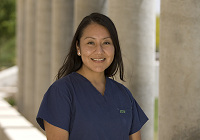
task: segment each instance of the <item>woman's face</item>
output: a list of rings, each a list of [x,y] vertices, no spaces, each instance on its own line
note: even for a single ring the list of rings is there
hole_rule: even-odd
[[[101,73],[110,66],[114,58],[114,55],[115,49],[108,30],[105,27],[98,24],[93,23],[89,25],[84,29],[81,39],[80,37],[80,46],[77,46],[77,53],[80,57],[81,56],[83,64],[81,68],[83,70],[89,72],[96,72]]]

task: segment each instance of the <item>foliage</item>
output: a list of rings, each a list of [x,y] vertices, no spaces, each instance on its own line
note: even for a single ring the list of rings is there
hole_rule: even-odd
[[[15,0],[0,0],[0,38],[3,39],[9,39],[15,35],[15,6],[16,8],[15,4]]]
[[[1,44],[0,55],[0,69],[2,69],[13,66],[14,64],[15,66],[15,55],[16,57],[15,53],[16,55],[15,51],[16,53],[15,46],[15,37],[12,38],[8,40],[4,43]]]
[[[13,96],[5,98],[6,101],[12,106],[16,106],[16,104],[15,97],[11,97]]]
[[[157,140],[158,138],[157,139],[158,135],[158,98],[156,98],[155,100],[155,104],[154,108],[155,106],[154,115],[154,140]]]
[[[0,0],[0,69],[1,71],[2,67],[9,67],[14,65],[15,63],[15,26],[16,22],[15,18],[16,18],[15,10],[16,4],[16,0]]]
[[[159,50],[159,42],[160,28],[160,18],[158,15],[156,18],[156,52],[160,51]]]

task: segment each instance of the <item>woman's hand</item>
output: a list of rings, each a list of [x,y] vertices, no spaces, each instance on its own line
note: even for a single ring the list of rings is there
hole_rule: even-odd
[[[137,132],[129,136],[129,140],[141,140],[141,136],[140,131]]]
[[[67,140],[69,139],[69,135],[68,131],[65,130],[58,127],[52,125],[44,120],[44,125],[46,133],[47,140]]]

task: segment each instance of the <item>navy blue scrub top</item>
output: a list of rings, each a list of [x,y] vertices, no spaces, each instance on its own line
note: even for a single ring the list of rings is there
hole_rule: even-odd
[[[143,125],[147,122],[148,118],[137,103],[130,92],[126,87],[119,83],[107,77],[106,78],[106,83],[104,97],[86,78],[79,74],[74,72],[58,80],[53,83],[45,94],[38,113],[37,117],[37,121],[41,127],[45,131],[43,121],[44,120],[53,125],[68,131],[69,133],[69,140],[129,140],[129,135],[130,135],[140,130]]]

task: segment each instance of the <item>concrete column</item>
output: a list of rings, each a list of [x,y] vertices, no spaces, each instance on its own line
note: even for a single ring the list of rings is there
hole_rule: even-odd
[[[161,19],[160,28],[161,26],[160,35],[160,80],[159,109],[159,140],[195,140],[200,139],[200,44],[200,9],[200,5],[199,1],[195,0],[191,1],[185,0],[170,0],[166,1],[161,1]]]
[[[96,12],[106,14],[107,12],[107,0],[75,0],[74,17],[74,30],[76,30],[76,29],[83,18],[88,15],[92,13],[92,12]]]
[[[36,1],[34,0],[27,0],[26,3],[25,10],[26,16],[25,25],[26,23],[25,34],[26,34],[25,39],[25,46],[24,51],[25,59],[25,65],[24,78],[25,76],[24,83],[24,99],[23,103],[24,107],[24,111],[23,115],[29,120],[33,123],[34,121],[35,123],[35,116],[33,111],[29,111],[34,109],[34,97],[35,91],[34,93],[35,86],[34,88],[35,82],[35,22],[36,24],[35,15],[35,5]]]
[[[23,104],[24,86],[24,49],[25,45],[24,47],[25,28],[25,0],[17,0],[17,26],[16,30],[17,34],[17,64],[19,69],[18,72],[18,85],[17,102],[17,107],[19,111],[19,112],[23,113]]]
[[[54,79],[60,67],[62,66],[64,59],[68,53],[68,49],[69,49],[71,44],[73,33],[73,16],[74,4],[73,0],[53,0],[52,3],[53,8],[52,11],[52,19],[53,17],[52,24],[52,54],[51,58],[52,66],[51,79]]]
[[[51,77],[51,26],[51,21],[52,17],[51,10],[52,3],[51,0],[37,0],[36,7],[36,43],[35,41],[36,45],[35,51],[36,55],[35,69],[35,96],[34,100],[35,104],[35,108],[34,110],[35,116],[36,116],[44,94],[45,93],[52,82],[53,80],[49,77]]]
[[[155,60],[155,16],[156,18],[155,9],[155,0],[142,0],[144,1],[138,0],[108,0],[108,16],[112,19],[115,24],[118,31],[122,52],[125,69],[125,77],[126,83],[122,83],[129,88],[135,98],[150,120],[145,124],[141,131],[143,140],[153,140],[154,132],[154,103],[155,81],[155,64],[154,66]]]

